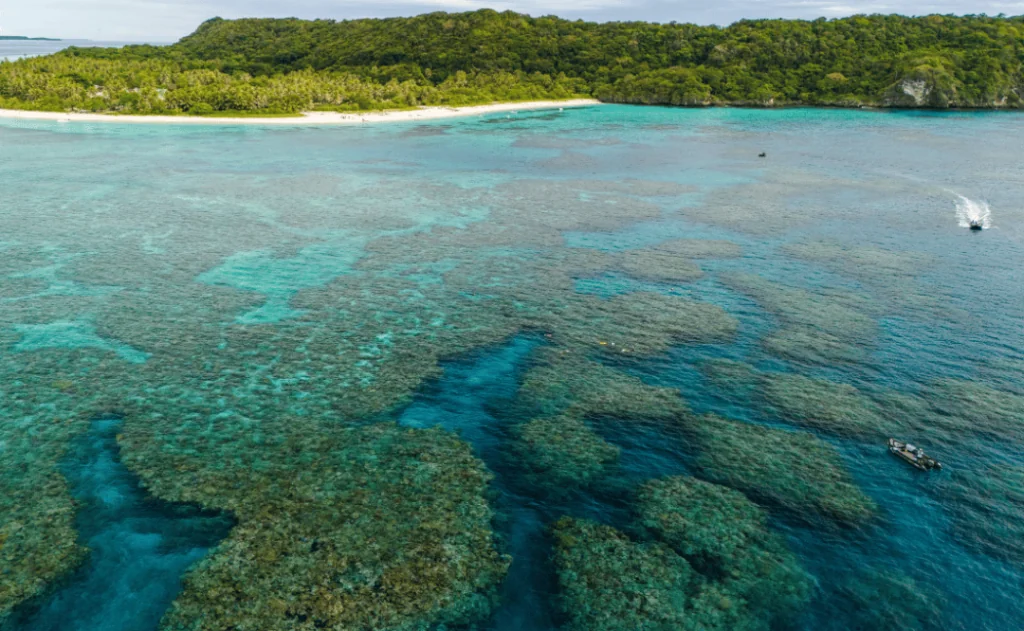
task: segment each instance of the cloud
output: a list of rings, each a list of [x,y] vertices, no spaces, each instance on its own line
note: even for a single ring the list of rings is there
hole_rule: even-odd
[[[742,18],[801,18],[834,17],[859,13],[901,13],[915,15],[931,13],[957,13],[1024,14],[1024,0],[719,0],[713,3],[702,0],[492,0],[488,2],[473,0],[397,0],[393,2],[366,0],[32,0],[8,4],[2,14],[4,33],[124,41],[173,41],[193,31],[198,24],[211,17],[289,17],[342,19],[362,17],[386,17],[417,14],[435,10],[466,11],[487,7],[499,10],[513,10],[536,15],[554,14],[573,19],[669,21],[726,24]]]

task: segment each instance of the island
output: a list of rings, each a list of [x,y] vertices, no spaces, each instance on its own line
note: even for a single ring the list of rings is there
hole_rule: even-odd
[[[725,27],[670,23],[600,23],[482,10],[463,13],[437,12],[409,18],[347,20],[251,19],[210,19],[190,35],[169,46],[138,45],[121,48],[71,48],[55,54],[0,64],[0,108],[36,111],[178,116],[274,116],[313,112],[338,113],[591,98],[610,103],[687,106],[953,108],[1021,109],[1024,105],[1024,17],[863,15],[831,20],[743,20]]]
[[[61,39],[53,38],[36,37],[18,36],[9,36],[0,35],[0,41],[62,41]]]

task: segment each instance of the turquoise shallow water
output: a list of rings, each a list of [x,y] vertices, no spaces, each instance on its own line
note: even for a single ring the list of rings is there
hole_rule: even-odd
[[[0,490],[0,629],[126,629],[110,611],[130,612],[139,631],[198,620],[196,629],[225,629],[240,586],[224,587],[232,573],[260,593],[260,628],[373,628],[309,596],[323,585],[358,600],[362,579],[387,603],[416,598],[378,578],[424,553],[441,530],[429,522],[404,535],[391,522],[407,506],[434,501],[457,532],[488,524],[494,549],[511,557],[509,568],[460,592],[417,564],[412,581],[445,594],[491,593],[488,606],[422,608],[377,628],[554,629],[570,625],[583,606],[566,574],[552,527],[563,515],[612,526],[637,549],[667,540],[709,585],[730,585],[711,564],[639,523],[638,485],[669,476],[694,476],[738,488],[766,511],[767,523],[810,577],[807,601],[785,615],[751,614],[764,629],[1024,629],[1024,297],[1024,174],[1019,163],[1024,117],[1011,113],[901,113],[831,110],[696,110],[602,106],[432,123],[331,129],[0,122]],[[851,521],[823,513],[710,453],[723,448],[705,413],[783,432],[809,432],[834,451],[830,461],[876,506],[870,519]],[[420,498],[422,477],[398,466],[426,456],[334,435],[393,423],[409,436],[457,435],[492,477],[482,491],[464,491],[492,513],[470,511],[457,475]],[[885,452],[888,434],[912,440],[946,463],[942,472],[920,474]],[[989,206],[989,228],[977,234],[961,227],[962,197]],[[639,394],[638,384],[662,388],[690,408],[665,421],[666,399]],[[363,509],[395,470],[404,476],[388,506]],[[224,511],[240,524],[226,540],[226,522],[175,502]],[[352,524],[337,541],[380,555],[352,562],[331,533]],[[442,472],[455,454],[440,447],[427,469]],[[474,568],[479,541],[456,561],[431,562]],[[610,612],[588,629],[629,628]],[[79,626],[53,626],[69,609],[84,612]],[[598,610],[622,596],[617,587],[589,603]],[[735,332],[709,333],[720,317],[735,323]],[[559,427],[536,444],[528,427]],[[114,507],[94,500],[107,490],[125,500]],[[722,308],[694,316],[689,300]]]
[[[83,542],[91,550],[89,562],[67,580],[66,585],[40,603],[38,608],[26,608],[15,623],[18,628],[53,631],[68,628],[70,620],[75,628],[153,629],[181,587],[180,576],[226,535],[232,525],[230,519],[204,514],[192,507],[170,505],[148,501],[135,478],[119,462],[115,435],[121,422],[115,418],[99,418],[94,421],[89,431],[75,440],[63,468],[82,507],[76,525]]]

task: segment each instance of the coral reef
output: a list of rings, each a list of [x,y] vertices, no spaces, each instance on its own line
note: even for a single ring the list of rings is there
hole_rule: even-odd
[[[89,253],[70,255],[19,246],[4,250],[0,346],[11,351],[0,358],[0,566],[0,612],[44,589],[82,558],[71,526],[75,505],[55,465],[85,417],[111,408],[123,412],[122,459],[155,497],[231,512],[239,523],[224,542],[185,577],[184,590],[162,623],[166,630],[366,628],[418,629],[471,624],[488,615],[509,561],[496,549],[487,498],[489,474],[465,442],[439,430],[406,430],[384,422],[439,370],[437,361],[530,329],[551,336],[523,385],[522,403],[535,411],[513,433],[514,450],[540,484],[576,489],[596,482],[618,453],[588,423],[655,422],[699,435],[701,473],[793,509],[854,521],[866,518],[873,506],[849,481],[829,446],[800,434],[695,420],[675,389],[653,387],[615,367],[613,357],[657,355],[677,344],[729,342],[738,323],[719,307],[647,291],[608,299],[575,292],[579,276],[616,270],[679,279],[698,273],[691,259],[741,255],[735,243],[676,240],[631,253],[565,248],[564,231],[613,231],[638,221],[659,219],[670,198],[690,189],[658,182],[528,181],[497,174],[483,186],[469,178],[459,185],[417,180],[397,165],[364,165],[351,174],[287,172],[254,158],[253,169],[204,178],[170,176],[138,189],[131,211],[117,206],[103,189],[69,189],[61,220],[20,222],[16,230],[25,241],[86,244]],[[661,543],[635,543],[620,533],[576,522],[560,529],[580,544],[558,539],[570,619],[587,628],[762,629],[768,612],[790,608],[767,585],[800,600],[785,555],[752,506],[724,493],[714,519],[735,544],[728,556],[713,547],[695,554],[681,550],[683,540],[701,529],[660,527]],[[849,345],[874,336],[871,306],[857,297],[771,285],[748,290],[800,337],[790,343],[813,347],[810,330]],[[565,568],[611,583],[587,586]],[[727,505],[743,518],[727,524]]]
[[[709,480],[735,488],[753,497],[772,502],[804,517],[816,514],[851,524],[861,523],[871,518],[877,510],[877,505],[857,487],[843,467],[839,453],[827,443],[807,433],[787,431],[733,421],[710,415],[699,417],[694,426],[701,452],[696,463],[701,475]]]
[[[985,382],[993,384],[997,389],[1008,391],[1018,395],[1024,396],[1024,358],[1003,358],[988,362],[980,369]]]
[[[47,629],[149,631],[157,628],[162,617],[178,593],[182,573],[226,537],[235,522],[228,516],[203,512],[194,506],[166,504],[147,495],[137,479],[119,461],[116,437],[122,422],[117,416],[101,415],[90,420],[87,431],[74,437],[60,464],[61,473],[66,477],[76,504],[75,524],[79,541],[88,548],[88,559],[73,572],[55,582],[39,597],[13,611],[7,624],[0,622],[0,629],[23,631]]]
[[[836,336],[809,327],[795,326],[788,326],[771,333],[762,339],[762,345],[767,352],[778,357],[805,364],[830,365],[841,363],[856,363],[864,361],[868,355],[863,347],[845,342]]]
[[[885,301],[894,307],[908,309],[942,317],[958,315],[948,304],[940,289],[933,286],[922,286],[921,273],[934,266],[936,260],[932,256],[916,252],[898,251],[872,246],[851,246],[832,241],[818,241],[785,245],[782,249],[783,253],[793,257],[821,264],[833,272],[854,278],[870,288]]]
[[[688,258],[707,259],[736,258],[742,256],[742,248],[734,242],[722,240],[702,239],[676,239],[663,242],[654,247],[654,250]]]
[[[782,538],[769,530],[765,512],[736,490],[688,477],[672,477],[648,482],[641,487],[638,496],[637,509],[641,526],[672,547],[702,573],[719,578],[722,590],[742,597],[754,614],[767,620],[797,613],[810,598],[810,580],[786,547]]]
[[[807,364],[853,363],[863,361],[877,339],[877,326],[873,317],[879,314],[879,306],[867,297],[844,290],[825,288],[805,290],[769,281],[753,274],[731,273],[722,275],[722,280],[730,287],[749,296],[778,318],[783,324],[782,328],[771,333],[761,341],[766,351],[780,357]]]
[[[886,390],[876,390],[869,395],[850,385],[793,373],[761,372],[748,364],[731,360],[709,360],[700,363],[700,368],[716,388],[726,391],[735,399],[745,401],[793,424],[845,437],[870,438],[884,438],[902,426],[896,419],[907,420],[907,416],[913,411],[911,422],[918,428],[924,411],[920,406],[912,411],[909,407],[919,400],[915,397]]]
[[[537,323],[539,327],[553,332],[555,342],[570,348],[583,348],[608,354],[651,355],[666,351],[673,345],[683,343],[710,343],[727,341],[735,335],[739,323],[719,306],[651,292],[638,292],[605,300],[592,296],[584,296],[568,301],[543,315]]]
[[[567,628],[573,631],[626,631],[644,629],[685,629],[687,602],[694,592],[695,574],[689,564],[663,543],[638,544],[613,528],[581,520],[563,518],[554,525],[555,561],[558,572],[564,611],[569,620]]]
[[[522,329],[544,330],[572,358],[585,354],[658,353],[679,342],[728,340],[737,324],[718,307],[651,293],[606,300],[573,292],[575,276],[614,268],[613,255],[565,247],[561,231],[613,229],[661,214],[660,206],[640,198],[677,195],[678,187],[655,182],[514,182],[483,189],[402,179],[402,186],[350,176],[281,174],[247,179],[250,189],[214,176],[180,190],[147,189],[138,203],[153,210],[132,219],[146,241],[135,251],[108,245],[122,212],[49,225],[45,232],[25,224],[26,238],[97,244],[88,257],[31,247],[5,249],[4,273],[19,276],[4,287],[0,345],[17,351],[0,359],[2,416],[17,421],[0,425],[0,492],[19,506],[0,515],[5,563],[0,609],[5,611],[72,568],[81,557],[72,527],[73,502],[56,468],[64,447],[88,416],[111,409],[123,412],[122,458],[156,497],[234,512],[240,523],[223,545],[192,572],[167,625],[221,624],[234,619],[268,630],[289,624],[363,625],[370,615],[392,627],[463,621],[484,613],[505,565],[490,539],[482,467],[456,438],[433,432],[405,434],[373,424],[408,402],[416,388],[439,372],[438,360],[499,341]],[[586,361],[599,377],[587,397],[571,397],[572,415],[677,418],[688,413],[676,391],[648,387],[629,375]],[[340,604],[308,590],[296,596],[287,590],[332,583],[325,564],[337,562],[389,582],[385,586],[352,580]],[[242,212],[258,217],[245,230],[223,231],[224,219]],[[379,185],[399,196],[395,213],[380,213]],[[359,502],[373,504],[360,519],[339,519]],[[351,559],[329,549],[339,542],[361,548]],[[78,335],[51,335],[55,321]],[[254,603],[249,613],[239,612],[236,598]],[[85,206],[72,205],[71,217],[86,217]],[[550,374],[552,388],[567,375]],[[387,553],[366,542],[386,542]]]
[[[611,527],[566,517],[558,521],[552,528],[555,541],[555,560],[561,591],[562,608],[568,621],[566,628],[572,631],[748,631],[768,629],[746,613],[742,599],[719,590],[714,586],[705,587],[704,582],[687,561],[663,543],[638,543]]]
[[[618,460],[620,449],[606,442],[582,420],[572,416],[560,415],[533,420],[517,427],[512,450],[518,464],[525,468],[525,474],[530,484],[560,493],[584,487],[606,472],[608,466]]]
[[[0,569],[0,627],[16,605],[43,592],[47,585],[73,568],[84,558],[85,550],[77,544],[73,525],[74,507],[64,479],[51,469],[42,474],[24,475],[28,453],[38,459],[38,451],[27,452],[24,446],[16,446],[13,454],[0,449],[4,461],[0,468]],[[45,463],[31,463],[43,469]]]
[[[726,393],[730,398],[740,401],[750,401],[754,394],[759,383],[760,373],[754,367],[747,363],[729,359],[710,359],[698,362],[698,367],[715,389]]]
[[[671,421],[685,420],[691,413],[677,390],[646,385],[639,378],[609,367],[563,348],[549,347],[538,352],[535,364],[526,374],[517,399],[521,414],[528,416],[553,415],[563,413],[581,418],[608,417],[615,419]]]
[[[740,246],[730,241],[690,239],[678,239],[663,242],[654,246],[638,249],[624,250],[614,254],[603,254],[600,258],[594,257],[590,272],[613,269],[638,279],[659,282],[684,283],[691,282],[703,277],[703,270],[690,259],[732,258],[739,257],[742,253]]]
[[[964,545],[995,558],[1010,560],[1018,564],[1024,565],[1024,472],[1023,466],[1006,465],[990,467],[978,472],[956,470],[937,491],[942,496],[953,500],[953,532]]]
[[[628,275],[638,279],[665,282],[685,283],[699,279],[704,274],[699,266],[680,255],[655,249],[643,249],[622,252],[617,259],[617,268]]]
[[[729,360],[703,360],[698,366],[717,389],[728,393],[731,398],[755,406],[792,424],[844,437],[875,440],[909,432],[925,440],[953,445],[972,433],[1018,442],[1024,441],[1024,430],[1015,419],[1024,417],[1024,397],[1011,391],[998,390],[976,381],[949,379],[933,381],[917,392],[904,392],[876,386],[862,391],[850,385],[793,373],[763,372],[746,363]]]
[[[650,481],[642,485],[638,493],[637,508],[642,525],[653,532],[686,557],[700,559],[702,565],[736,566],[735,557],[751,545],[758,545],[767,525],[765,513],[742,494],[732,489],[693,478],[678,476]]]
[[[622,251],[607,257],[602,268],[611,268],[638,279],[659,282],[687,283],[703,277],[703,270],[690,259],[697,258],[734,258],[740,256],[742,252],[741,247],[732,242],[724,241],[689,239],[678,239],[663,242],[651,247]]]
[[[925,398],[914,392],[905,392],[887,389],[872,389],[868,394],[884,415],[902,435],[910,434],[921,437],[914,440],[916,445],[924,441],[931,443],[937,442],[952,445],[959,444],[959,448],[963,448],[962,438],[960,431],[936,425],[934,421],[936,414]]]
[[[683,208],[682,212],[692,221],[719,226],[731,230],[758,236],[779,235],[813,220],[840,217],[856,208],[856,204],[822,207],[811,191],[828,190],[840,200],[845,195],[858,199],[877,191],[890,195],[896,190],[906,189],[906,185],[891,178],[879,178],[873,181],[862,178],[846,178],[790,169],[772,169],[769,164],[764,177],[755,180],[739,181],[730,186],[718,188],[709,194],[704,204]]]
[[[915,277],[923,270],[934,264],[933,256],[915,252],[898,251],[872,246],[852,246],[833,241],[816,241],[790,244],[783,246],[782,251],[790,256],[823,264],[833,271],[867,281],[879,280],[883,283],[895,277]]]
[[[23,361],[25,356],[10,352],[0,353],[0,434],[0,626],[18,604],[44,592],[48,585],[73,569],[84,559],[85,549],[78,544],[74,524],[76,508],[67,483],[59,468],[68,440],[87,426],[79,409],[96,404],[98,384],[88,372],[101,372],[103,363],[111,357],[92,348],[69,351],[37,351],[32,362]],[[0,346],[8,349],[11,336],[6,328],[0,335]]]
[[[839,589],[844,611],[852,622],[850,628],[884,631],[936,631],[942,627],[940,616],[941,607],[938,595],[925,588],[911,578],[896,570],[861,570],[843,583]]]
[[[761,374],[761,393],[768,405],[786,420],[798,425],[839,435],[872,438],[886,438],[898,427],[888,420],[874,401],[850,385],[795,374],[774,372]]]
[[[733,289],[748,295],[788,326],[800,327],[806,332],[823,333],[849,344],[871,344],[877,336],[877,326],[871,314],[878,307],[862,296],[839,290],[819,289],[815,291],[801,289],[770,281],[754,274],[740,273],[731,273],[720,276],[722,280]]]
[[[934,426],[956,434],[969,433],[980,433],[1019,443],[1024,442],[1024,395],[995,389],[985,384],[974,381],[951,379],[942,379],[929,384],[923,391],[923,395],[936,413],[929,419]]]
[[[402,430],[389,423],[341,429],[292,419],[279,428],[280,435],[266,437],[280,457],[254,453],[248,471],[232,468],[201,475],[185,454],[165,463],[139,459],[146,438],[137,426],[122,439],[134,457],[132,464],[158,494],[231,510],[240,521],[228,539],[186,576],[185,589],[163,621],[163,630],[245,628],[273,629],[316,628],[367,628],[420,629],[426,623],[464,623],[486,616],[509,561],[496,552],[489,527],[492,513],[482,496],[490,476],[465,443],[439,430]]]

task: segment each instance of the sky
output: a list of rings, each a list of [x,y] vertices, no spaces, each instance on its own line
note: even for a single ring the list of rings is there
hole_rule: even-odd
[[[213,17],[289,17],[345,19],[365,17],[409,16],[432,11],[468,11],[486,7],[498,10],[512,10],[533,15],[550,15],[600,21],[629,20],[693,22],[704,24],[727,24],[742,18],[800,18],[837,17],[859,13],[899,13],[913,15],[933,13],[975,13],[1024,15],[1024,0],[493,0],[480,2],[473,0],[81,0],[0,0],[0,28],[2,34],[118,41],[170,42],[188,34],[206,19]]]

